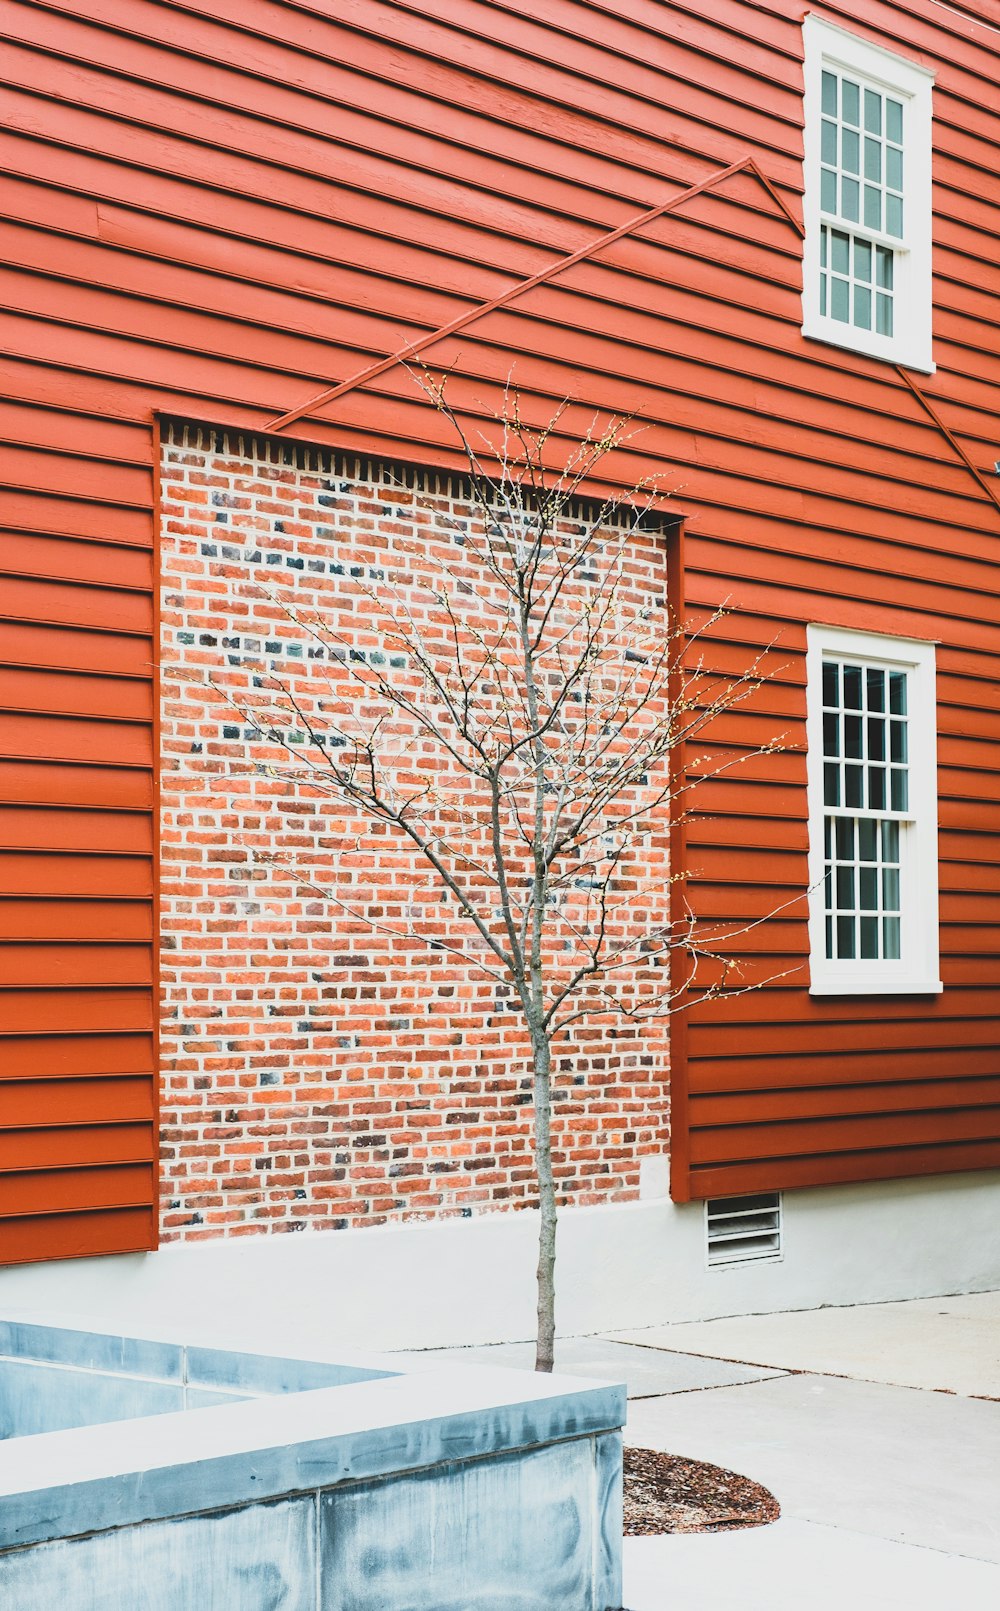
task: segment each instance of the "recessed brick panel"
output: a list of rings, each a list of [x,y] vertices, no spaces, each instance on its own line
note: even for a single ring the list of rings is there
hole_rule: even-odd
[[[461,479],[331,456],[328,452],[180,426],[165,433],[162,469],[162,1227],[165,1240],[365,1225],[517,1208],[534,1202],[529,1069],[525,1039],[495,982],[453,954],[392,933],[413,919],[432,929],[441,902],[422,866],[389,827],[367,825],[339,803],[278,776],[289,756],[259,724],[264,687],[274,674],[318,699],[327,670],[307,627],[311,615],[336,624],[364,653],[379,652],[361,591],[394,573],[402,554],[427,554],[425,582],[442,544],[453,548],[477,517]],[[553,1146],[562,1200],[589,1205],[636,1197],[641,1156],[666,1148],[666,1026],[601,1022],[574,1031],[559,1056]],[[631,585],[663,599],[664,534],[646,531],[637,535]],[[350,891],[352,915],[304,882]],[[410,606],[425,607],[417,560]],[[665,833],[657,842],[665,873]]]

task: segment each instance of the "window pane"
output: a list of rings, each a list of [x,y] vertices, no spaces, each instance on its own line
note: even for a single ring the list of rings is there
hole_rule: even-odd
[[[861,807],[863,803],[863,767],[855,765],[848,765],[844,767],[845,779],[845,805],[852,807]]]
[[[872,319],[872,294],[869,288],[856,284],[854,291],[854,323],[856,327],[867,330],[871,329]]]
[[[869,242],[856,239],[854,243],[854,271],[856,279],[867,284],[871,284],[872,272],[872,246]]]
[[[854,869],[852,865],[839,865],[836,870],[836,883],[837,907],[842,910],[853,910],[855,905],[854,884]]]
[[[844,719],[844,754],[850,758],[860,758],[862,754],[862,720],[859,716],[847,715]]]
[[[889,960],[898,960],[900,956],[900,919],[896,917],[885,917],[883,921],[884,931],[884,957]]]
[[[876,262],[877,284],[885,290],[893,290],[893,254],[891,249],[879,246],[876,250]]]
[[[879,921],[878,917],[862,917],[860,921],[861,943],[861,959],[874,959],[879,956],[878,941]]]
[[[883,767],[870,767],[868,771],[869,793],[868,806],[874,810],[884,810],[886,806],[886,773]]]
[[[890,753],[892,761],[899,763],[904,763],[908,760],[907,747],[907,723],[902,720],[893,720],[890,724]]]
[[[881,182],[882,176],[882,155],[881,142],[871,138],[865,138],[865,178],[874,182]]]
[[[872,818],[861,818],[858,823],[858,836],[859,860],[863,862],[875,862],[878,858],[878,823]]]
[[[844,122],[858,128],[860,121],[860,93],[858,84],[844,78],[842,82],[842,117]],[[901,136],[897,138],[897,143],[901,143]]]
[[[882,669],[869,668],[867,672],[867,697],[869,710],[879,712],[884,710],[885,673]]]
[[[837,113],[837,77],[832,73],[826,71],[822,72],[822,113],[835,117]]]
[[[822,316],[826,316],[827,312],[827,278],[825,274],[821,274],[820,285],[820,311]]]
[[[855,955],[855,922],[853,917],[841,917],[837,918],[837,951],[840,958],[853,959]]]
[[[880,188],[870,185],[865,185],[864,223],[866,227],[876,230],[881,229],[882,217],[882,193]]]
[[[825,706],[837,708],[839,704],[839,672],[840,668],[838,662],[824,661],[823,666],[823,702]]]
[[[906,770],[894,768],[891,771],[891,809],[905,812],[908,808],[908,776]]]
[[[888,139],[900,146],[903,142],[902,126],[903,118],[903,108],[901,103],[890,98],[886,99],[886,132]]]
[[[824,212],[835,215],[837,211],[837,176],[835,171],[824,168],[821,175],[821,207]]]
[[[873,866],[861,868],[859,874],[859,904],[862,911],[873,911],[878,909],[878,869]]]
[[[845,665],[843,669],[844,696],[843,701],[845,707],[850,710],[860,711],[862,707],[862,670],[859,666]]]
[[[824,732],[824,755],[835,757],[840,755],[839,736],[839,729],[840,725],[839,718],[835,713],[825,712],[823,720]]]
[[[849,221],[854,222],[859,222],[860,188],[857,180],[847,177],[843,177],[841,185],[841,212],[843,217]]]
[[[886,233],[902,239],[903,231],[903,198],[889,194],[886,198]]]
[[[837,818],[835,822],[835,840],[837,857],[842,860],[853,860],[854,854],[855,822],[850,818]]]
[[[876,318],[877,333],[891,337],[893,333],[893,324],[892,301],[890,297],[883,293],[878,293],[876,300],[877,307]]]
[[[857,132],[847,129],[842,130],[842,169],[849,174],[856,175],[860,174],[860,137]],[[834,156],[828,159],[823,160],[836,161],[836,138],[834,134]]]
[[[838,157],[837,142],[837,125],[833,122],[824,119],[822,123],[821,140],[821,161],[832,166],[836,166]],[[853,136],[856,141],[857,136]]]
[[[899,860],[899,823],[894,821],[883,821],[881,825],[882,847],[882,857],[885,862],[897,864]]]
[[[888,867],[883,869],[882,877],[883,891],[883,907],[888,912],[899,912],[899,872],[897,868]]]
[[[849,322],[849,283],[845,280],[834,278],[831,285],[831,314],[834,319],[843,322]]]
[[[890,146],[886,150],[885,158],[886,166],[886,184],[891,188],[898,191],[902,191],[902,151]]]
[[[831,232],[831,252],[832,268],[835,273],[847,276],[850,271],[850,236],[843,232],[835,230]]]
[[[838,764],[828,764],[824,767],[824,803],[829,806],[840,806],[840,769]]]
[[[870,760],[880,761],[885,759],[885,722],[879,717],[868,717],[868,755]]]
[[[893,715],[903,715],[907,713],[906,672],[891,672],[889,676],[890,710]]]
[[[864,98],[865,106],[865,128],[868,133],[876,135],[881,134],[882,114],[882,98],[880,94],[870,89],[866,89]]]

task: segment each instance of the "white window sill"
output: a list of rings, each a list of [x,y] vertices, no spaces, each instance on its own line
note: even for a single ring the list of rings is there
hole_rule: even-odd
[[[824,321],[805,321],[801,330],[805,338],[874,358],[880,361],[893,363],[928,375],[936,372],[936,365],[929,354],[909,349],[902,343],[895,344],[887,339],[874,340],[865,332],[853,330],[850,326]]]
[[[869,974],[865,977],[852,980],[842,979],[816,982],[809,985],[809,995],[814,996],[845,996],[874,995],[886,997],[900,995],[929,995],[942,993],[944,986],[940,979],[880,979]]]

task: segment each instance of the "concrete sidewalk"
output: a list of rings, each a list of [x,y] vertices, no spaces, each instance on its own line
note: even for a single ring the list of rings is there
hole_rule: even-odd
[[[772,1526],[732,1533],[625,1539],[625,1606],[631,1611],[839,1611],[847,1601],[855,1611],[936,1611],[952,1603],[967,1611],[995,1611],[1000,1604],[1000,1336],[1000,1294],[990,1294],[691,1323],[557,1343],[557,1370],[628,1381],[630,1400],[627,1442],[721,1464],[765,1484],[782,1505],[782,1519]],[[490,1361],[531,1369],[533,1349],[525,1344],[437,1353],[432,1357]]]

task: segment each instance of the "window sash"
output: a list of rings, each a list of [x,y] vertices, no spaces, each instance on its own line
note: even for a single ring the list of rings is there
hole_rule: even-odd
[[[820,206],[823,216],[866,233],[882,234],[899,245],[905,241],[907,216],[904,182],[909,164],[906,156],[907,110],[905,97],[824,60],[821,71]]]
[[[810,991],[819,994],[926,992],[939,990],[937,946],[936,782],[933,645],[810,625],[807,652],[807,720],[810,845]],[[898,776],[893,800],[892,772]]]
[[[805,53],[805,112],[803,334],[812,338],[932,374],[931,169],[932,73],[919,64],[808,13],[803,22]],[[893,283],[877,285],[874,260],[878,248]],[[843,85],[857,86],[857,107],[844,116]],[[835,249],[841,256],[847,248],[850,272],[832,263]],[[874,261],[871,279],[865,277],[863,259],[870,249]],[[869,211],[865,210],[865,184],[870,190]],[[865,129],[866,96],[871,128]],[[824,116],[823,85],[828,89]],[[836,90],[835,109],[829,86]]]

